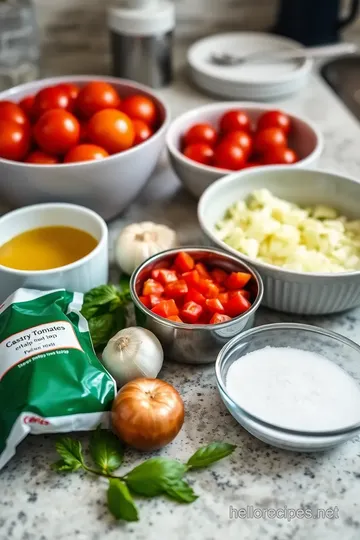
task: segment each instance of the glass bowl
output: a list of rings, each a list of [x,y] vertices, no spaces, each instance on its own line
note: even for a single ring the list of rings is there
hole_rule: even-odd
[[[360,347],[354,342],[336,333],[313,326],[294,323],[279,323],[256,327],[235,337],[224,346],[218,355],[215,365],[217,384],[220,395],[226,407],[239,424],[256,437],[269,444],[284,449],[299,451],[322,451],[335,446],[353,437],[360,431],[360,410],[359,414],[359,422],[342,429],[327,431],[301,431],[287,428],[272,424],[254,415],[240,407],[229,395],[226,388],[226,379],[229,368],[233,363],[244,355],[267,346],[274,347],[289,347],[317,353],[335,363],[353,377],[360,389]]]

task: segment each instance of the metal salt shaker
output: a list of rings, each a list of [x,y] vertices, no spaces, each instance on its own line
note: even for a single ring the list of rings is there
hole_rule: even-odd
[[[114,76],[129,79],[156,88],[164,87],[172,81],[172,48],[173,32],[175,25],[175,11],[173,3],[164,0],[128,0],[128,4],[123,7],[110,6],[107,10],[107,20],[110,36],[113,70]]]

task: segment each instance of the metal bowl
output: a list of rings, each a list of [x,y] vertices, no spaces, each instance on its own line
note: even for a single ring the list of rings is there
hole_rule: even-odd
[[[152,331],[159,339],[164,349],[165,356],[168,360],[191,364],[203,364],[215,362],[217,355],[221,349],[230,339],[253,326],[255,314],[261,302],[263,294],[263,283],[258,272],[235,257],[215,248],[191,247],[183,247],[164,251],[148,259],[134,271],[131,277],[130,290],[135,307],[135,312],[137,324]],[[152,270],[162,261],[173,260],[176,255],[183,251],[189,252],[196,261],[205,261],[208,266],[216,266],[228,271],[245,271],[251,274],[252,278],[249,283],[252,288],[254,300],[250,309],[243,314],[227,322],[214,325],[176,323],[157,315],[143,305],[139,299],[142,284],[149,276]]]

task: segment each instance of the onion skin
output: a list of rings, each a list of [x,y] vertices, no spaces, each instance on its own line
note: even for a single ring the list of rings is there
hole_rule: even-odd
[[[111,415],[113,430],[122,441],[139,450],[149,451],[159,449],[171,442],[179,432],[184,422],[184,405],[181,397],[177,390],[170,384],[159,379],[145,378],[138,378],[128,383],[120,389],[113,403]]]

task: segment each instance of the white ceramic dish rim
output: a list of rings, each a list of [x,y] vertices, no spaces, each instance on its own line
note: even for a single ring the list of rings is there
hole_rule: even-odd
[[[89,216],[95,220],[99,224],[101,231],[101,237],[96,246],[92,251],[85,256],[67,265],[46,270],[22,270],[9,267],[0,264],[0,271],[6,272],[10,274],[21,276],[44,275],[49,275],[74,269],[88,261],[98,254],[101,249],[101,245],[107,232],[107,225],[101,216],[94,211],[80,205],[68,203],[41,203],[39,204],[26,206],[9,212],[0,217],[0,228],[6,220],[14,218],[22,214],[27,214],[39,211],[43,209],[70,209]]]
[[[296,330],[308,332],[321,335],[335,340],[354,349],[360,357],[360,346],[356,343],[348,338],[337,333],[320,327],[299,323],[293,323],[275,323],[255,327],[245,331],[239,335],[234,337],[228,342],[224,346],[218,354],[215,363],[215,374],[218,385],[231,403],[244,417],[257,424],[266,428],[270,428],[277,432],[292,435],[306,436],[310,438],[322,437],[354,433],[358,432],[360,428],[360,422],[343,429],[323,431],[308,431],[294,430],[278,426],[265,421],[251,414],[237,404],[229,395],[227,391],[225,382],[221,375],[221,364],[227,353],[232,347],[236,343],[257,334],[260,334],[269,330],[273,331],[280,330]]]
[[[201,171],[207,171],[216,174],[221,174],[226,175],[241,172],[209,166],[200,164],[184,156],[176,146],[173,141],[174,137],[174,133],[177,129],[178,125],[185,120],[190,120],[193,116],[198,117],[200,113],[215,112],[225,107],[229,110],[236,109],[241,109],[245,111],[249,109],[256,109],[263,110],[264,112],[272,110],[280,110],[273,104],[267,104],[258,102],[230,101],[224,101],[206,105],[192,109],[177,117],[171,124],[166,135],[166,144],[168,149],[177,159],[186,163]],[[281,108],[281,112],[283,112],[291,118],[305,123],[315,134],[317,142],[315,149],[307,156],[292,166],[298,167],[305,166],[307,162],[315,160],[321,155],[324,145],[324,141],[323,136],[318,127],[305,117],[301,117],[286,110]],[[202,122],[199,118],[197,122]],[[261,169],[266,166],[261,165]],[[248,168],[243,170],[249,170]]]
[[[118,85],[122,84],[133,87],[135,91],[137,90],[150,95],[161,104],[165,113],[164,121],[157,131],[147,140],[140,144],[122,152],[105,157],[107,162],[115,159],[123,155],[130,155],[146,145],[150,144],[155,138],[159,138],[168,128],[171,118],[170,108],[165,101],[153,92],[151,88],[129,80],[114,77],[94,75],[70,75],[68,76],[62,76],[46,78],[22,84],[11,88],[0,93],[0,100],[5,99],[14,99],[14,95],[21,91],[31,90],[36,82],[42,88],[48,85],[54,85],[69,82],[79,82],[84,83],[94,81],[102,81]],[[53,170],[56,167],[74,167],[99,166],[103,161],[102,159],[98,160],[86,161],[69,163],[47,164],[39,164],[20,162],[13,160],[8,160],[0,157],[0,163],[10,163],[15,166],[37,168]]]
[[[206,37],[197,41],[188,49],[187,56],[187,61],[191,68],[202,74],[224,82],[225,83],[238,84],[250,87],[259,87],[267,84],[292,82],[293,80],[303,76],[310,72],[315,62],[309,58],[305,59],[296,71],[276,76],[276,80],[272,79],[265,79],[258,82],[254,81],[255,82],[240,79],[239,81],[233,78],[227,78],[215,77],[212,71],[209,70],[198,64],[197,60],[193,58],[196,48],[214,40],[214,38],[218,38],[233,37],[237,35],[243,38],[254,38],[265,37],[269,39],[274,38],[274,41],[281,41],[285,44],[292,45],[294,49],[304,47],[301,43],[284,36],[279,36],[263,32],[228,32]]]
[[[330,272],[300,272],[269,264],[250,257],[233,248],[218,238],[207,226],[203,217],[204,209],[208,201],[212,196],[214,191],[232,182],[239,177],[240,174],[250,174],[254,171],[251,169],[247,169],[243,171],[238,171],[225,177],[221,178],[210,185],[200,197],[197,210],[198,220],[202,229],[218,246],[245,261],[251,266],[255,264],[258,268],[267,270],[276,271],[282,276],[291,275],[300,279],[309,278],[328,278],[360,276],[360,270],[344,272],[328,273]],[[360,181],[352,177],[346,176],[330,171],[322,169],[307,169],[301,169],[310,174],[322,173],[331,176],[342,176],[345,180],[356,184],[360,187]],[[279,165],[281,166],[262,166],[261,169],[265,174],[268,170],[275,171],[287,171],[290,173],[294,170],[293,166]],[[259,171],[260,167],[253,168]]]

